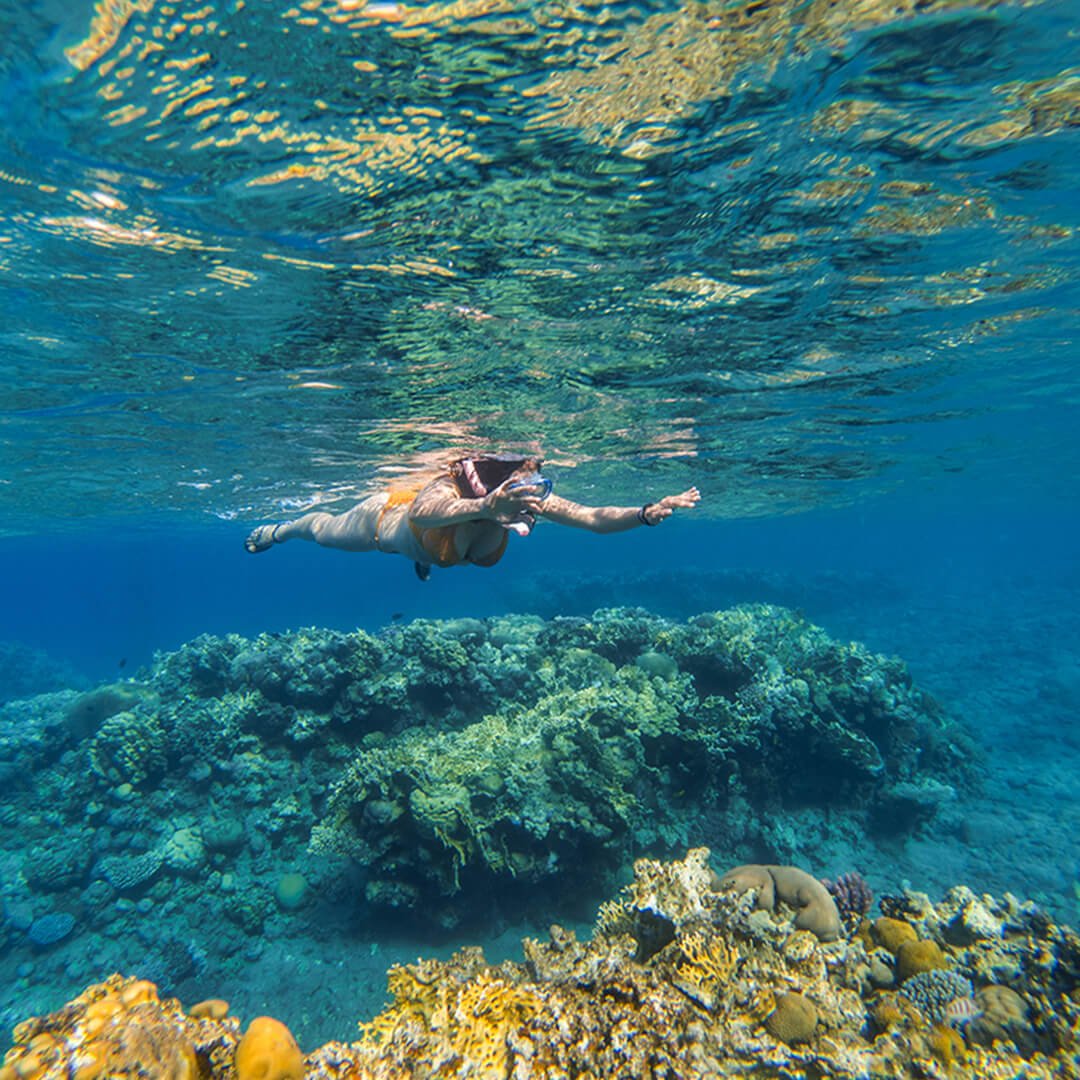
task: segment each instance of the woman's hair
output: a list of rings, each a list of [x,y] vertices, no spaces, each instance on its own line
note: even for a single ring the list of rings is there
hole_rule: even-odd
[[[542,464],[540,458],[514,454],[491,454],[460,459],[451,463],[449,467],[451,475],[457,483],[463,494],[476,498],[481,498],[504,482],[516,472],[525,468],[538,472]]]

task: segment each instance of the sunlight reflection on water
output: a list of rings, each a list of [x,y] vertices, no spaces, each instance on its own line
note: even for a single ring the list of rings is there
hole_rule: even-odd
[[[0,157],[0,287],[7,317],[0,465],[18,482],[0,490],[0,504],[13,518],[163,510],[262,517],[275,507],[347,502],[405,468],[431,466],[461,447],[534,447],[562,465],[568,494],[621,497],[650,472],[723,491],[703,510],[727,516],[796,509],[987,464],[975,416],[1013,432],[1021,408],[1026,428],[995,469],[1060,449],[1065,430],[1047,422],[1046,399],[1076,386],[1065,358],[1075,340],[1076,54],[1066,5],[858,4],[494,6],[480,0],[416,7],[328,0],[297,5],[210,3],[189,11],[147,0],[16,10],[0,73],[13,126]]]

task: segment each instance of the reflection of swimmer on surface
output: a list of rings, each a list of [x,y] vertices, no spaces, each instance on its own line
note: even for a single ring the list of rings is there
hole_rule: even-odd
[[[678,508],[692,508],[701,498],[696,487],[639,507],[590,507],[553,495],[551,481],[540,474],[541,460],[517,455],[485,455],[452,462],[445,473],[420,488],[394,490],[374,495],[342,514],[312,512],[292,521],[256,527],[245,540],[246,551],[257,554],[287,540],[302,539],[345,551],[381,551],[413,559],[418,576],[426,581],[432,565],[445,567],[466,563],[491,567],[504,555],[510,530],[528,536],[538,517],[601,534],[620,532],[642,525],[655,526]]]

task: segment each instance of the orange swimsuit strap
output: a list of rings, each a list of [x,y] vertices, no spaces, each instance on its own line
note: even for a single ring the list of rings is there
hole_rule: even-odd
[[[380,551],[380,539],[384,517],[388,510],[410,504],[414,501],[419,492],[420,488],[391,489],[384,504],[379,513],[376,523],[374,539],[376,549]]]

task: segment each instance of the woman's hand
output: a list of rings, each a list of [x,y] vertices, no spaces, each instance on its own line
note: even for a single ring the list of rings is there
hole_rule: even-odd
[[[695,486],[679,494],[666,496],[659,500],[643,508],[642,515],[648,525],[655,525],[667,518],[677,509],[693,508],[700,500],[701,496],[699,491]]]
[[[535,515],[541,513],[542,503],[531,488],[512,488],[511,485],[517,482],[520,478],[512,476],[488,493],[483,500],[486,517],[504,526],[519,520],[523,512],[527,511]]]

